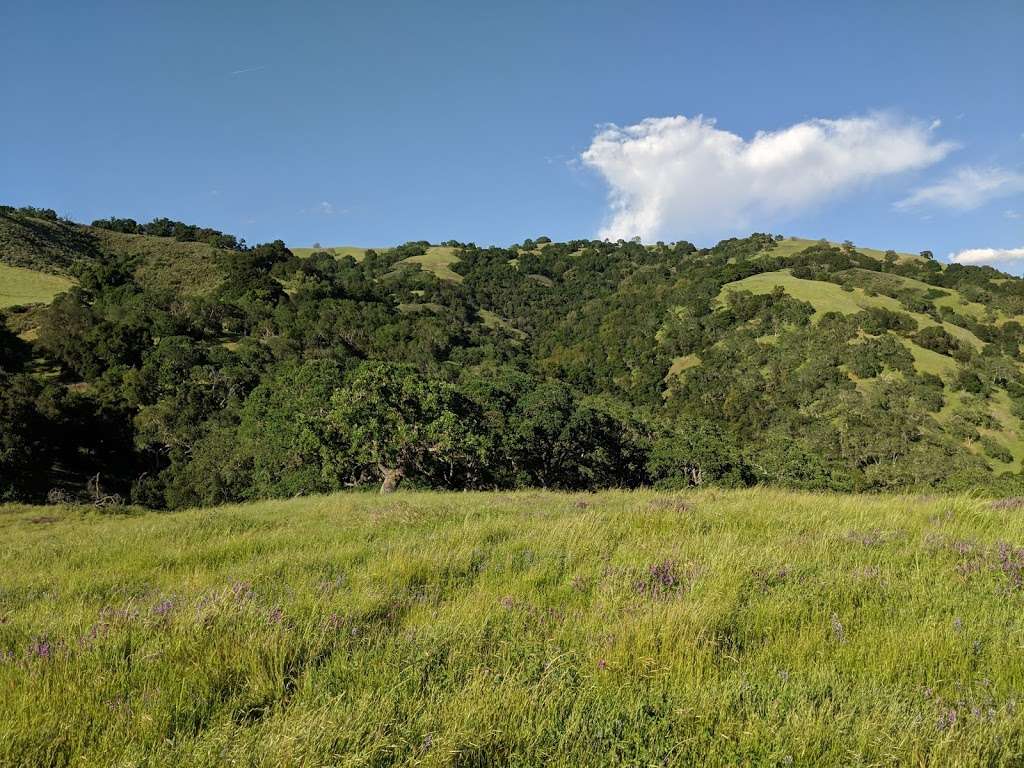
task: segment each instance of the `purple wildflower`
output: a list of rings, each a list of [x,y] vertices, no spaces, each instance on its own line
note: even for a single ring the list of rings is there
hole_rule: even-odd
[[[281,624],[283,620],[284,616],[282,608],[280,606],[276,606],[270,613],[268,617],[268,622],[272,624]]]
[[[33,640],[29,647],[29,655],[36,658],[49,659],[52,652],[51,645],[48,639],[44,637],[40,637]]]
[[[173,602],[167,599],[163,599],[154,606],[152,610],[155,615],[163,617],[167,615],[173,608]]]
[[[231,595],[238,603],[251,597],[253,589],[252,584],[247,581],[236,581],[231,584]]]
[[[937,723],[937,729],[941,731],[951,729],[957,722],[957,709],[949,709],[941,715]]]

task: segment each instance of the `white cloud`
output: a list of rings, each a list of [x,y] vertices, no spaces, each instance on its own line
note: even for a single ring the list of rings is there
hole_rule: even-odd
[[[1004,212],[1004,218],[1011,220],[1016,220],[1022,218],[1021,212],[1011,209]]]
[[[952,174],[935,184],[917,189],[908,197],[895,203],[895,207],[902,209],[917,207],[923,205],[934,205],[959,210],[972,210],[991,200],[1024,192],[1024,173],[1009,170],[997,167],[980,168],[967,166],[958,169]]]
[[[266,66],[262,65],[256,66],[243,68],[235,70],[228,74],[232,77],[248,73],[259,71],[266,69]]]
[[[968,265],[989,265],[1009,271],[1013,269],[1019,269],[1024,259],[1024,247],[1006,249],[988,248],[981,248],[969,249],[950,254],[950,261]]]
[[[332,203],[327,201],[323,201],[310,208],[303,208],[299,210],[299,214],[310,215],[321,215],[325,216],[346,215],[350,213],[350,209],[346,208],[338,208]]]
[[[581,157],[583,163],[599,172],[610,186],[610,217],[599,236],[615,239],[639,235],[646,240],[733,231],[765,216],[795,213],[877,178],[937,163],[956,147],[953,143],[933,141],[928,124],[901,121],[883,114],[832,120],[814,119],[774,132],[759,132],[750,140],[716,127],[715,121],[702,116],[650,118],[632,126],[603,126]]]

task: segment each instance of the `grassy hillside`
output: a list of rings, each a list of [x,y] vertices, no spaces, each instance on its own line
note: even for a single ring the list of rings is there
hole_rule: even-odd
[[[776,243],[767,252],[774,256],[783,258],[795,255],[806,248],[816,245],[821,241],[817,240],[793,237],[788,237]],[[874,259],[883,260],[885,256],[885,250],[862,247],[858,245],[855,249],[859,252]],[[920,259],[920,255],[901,252],[897,252],[898,261]],[[829,244],[838,246],[840,244],[833,242]]]
[[[507,248],[418,241],[362,253],[360,259],[298,258],[279,241],[248,249],[227,233],[168,220],[107,219],[79,228],[46,211],[0,209],[19,226],[51,233],[51,242],[86,235],[98,255],[77,274],[88,288],[58,305],[6,317],[5,324],[28,345],[0,339],[3,370],[22,378],[2,426],[16,447],[0,460],[0,496],[39,501],[53,492],[86,495],[85,480],[100,471],[109,490],[136,503],[174,508],[332,490],[380,481],[387,472],[432,488],[554,487],[575,490],[667,484],[777,485],[801,490],[976,490],[990,495],[1024,492],[1024,282],[988,268],[942,265],[929,258],[840,247],[758,233],[700,249],[687,242],[649,245],[585,240],[515,244]],[[358,391],[393,411],[407,407],[400,390],[414,397],[399,430],[341,407]],[[46,251],[35,262],[37,270],[55,266],[62,252]],[[208,291],[215,302],[182,298]],[[413,447],[390,446],[410,436]]]
[[[89,227],[89,231],[95,236],[103,253],[116,258],[122,257],[132,259],[135,264],[135,275],[140,284],[147,288],[167,290],[187,294],[204,294],[216,287],[221,278],[217,267],[217,256],[228,252],[200,242],[183,242],[167,237],[123,234]]]
[[[723,291],[749,291],[755,294],[770,293],[775,287],[781,287],[789,296],[810,303],[815,309],[815,319],[829,312],[838,312],[844,314],[854,314],[871,307],[883,308],[894,312],[906,311],[898,300],[886,295],[870,295],[862,288],[856,287],[849,291],[834,283],[816,280],[808,280],[795,277],[785,270],[757,274],[725,285]],[[944,321],[941,326],[953,336],[980,350],[984,345],[970,330]],[[928,316],[918,312],[907,312],[922,327],[941,325]],[[947,305],[951,303],[958,308],[969,304],[955,292],[949,292],[946,298]]]
[[[50,302],[55,295],[69,289],[73,282],[65,277],[7,265],[0,263],[0,308],[18,305]]]
[[[365,255],[368,248],[356,246],[329,246],[320,248],[308,247],[290,247],[291,251],[300,258],[308,258],[313,252],[325,251],[333,254],[338,257],[347,256],[351,256],[357,261],[361,261]],[[378,250],[387,250],[385,249],[375,249]]]
[[[419,265],[424,271],[432,274],[441,280],[460,283],[464,280],[463,276],[453,271],[450,267],[459,261],[455,248],[444,246],[430,246],[424,254],[403,259],[395,264],[396,270],[401,269],[403,265]]]
[[[6,577],[0,601],[0,763],[7,765],[567,765],[947,765],[1012,764],[1024,751],[1020,713],[1024,668],[1020,647],[1024,524],[1017,502],[990,504],[964,497],[862,497],[751,491],[674,495],[616,492],[577,496],[548,493],[343,495],[169,514],[107,515],[13,506],[0,511],[0,568]]]
[[[724,304],[727,292],[748,291],[755,294],[766,294],[779,287],[788,295],[812,305],[815,311],[813,317],[816,321],[829,312],[851,315],[873,307],[895,312],[906,312],[922,328],[940,325],[950,336],[980,351],[985,347],[984,342],[968,329],[949,322],[938,323],[926,314],[906,311],[898,299],[875,292],[889,288],[906,288],[923,291],[932,287],[919,281],[898,275],[857,270],[848,270],[853,282],[867,287],[855,287],[848,281],[845,287],[829,282],[797,278],[785,270],[757,274],[725,285],[717,303]],[[997,395],[1003,399],[992,403],[986,412],[993,422],[983,432],[1009,450],[1013,457],[1011,462],[987,456],[988,463],[997,471],[1019,472],[1024,465],[1024,425],[1009,406],[1008,396],[1003,389]],[[944,394],[951,404],[940,421],[946,425],[957,401],[955,381],[959,366],[953,357],[922,347],[908,339],[893,335],[913,356],[914,367],[918,372],[938,376],[944,381]],[[972,320],[995,320],[999,313],[967,300],[958,291],[950,290],[934,301],[937,306],[946,306]],[[668,374],[677,375],[692,366],[683,363],[690,358],[677,358]],[[980,454],[978,447],[972,442],[971,447]]]
[[[450,266],[459,261],[455,248],[448,246],[430,246],[424,254],[401,259],[395,265],[396,271],[404,265],[418,264],[424,271],[434,275],[440,280],[458,283],[463,280],[463,276],[453,271]],[[308,258],[313,252],[322,251],[331,253],[337,256],[351,256],[358,262],[362,261],[368,248],[353,246],[331,246],[322,248],[302,247],[293,247],[289,249],[300,258]],[[377,248],[378,252],[386,251],[386,248]]]
[[[185,242],[169,237],[125,233],[58,220],[0,213],[0,264],[56,275],[69,276],[78,262],[130,260],[141,285],[153,289],[165,289],[187,294],[202,294],[216,286],[219,276],[216,264],[217,256],[226,252],[201,242]]]
[[[68,274],[73,264],[78,260],[96,258],[102,254],[91,228],[63,221],[24,215],[8,215],[0,212],[0,262],[9,265],[57,274]]]

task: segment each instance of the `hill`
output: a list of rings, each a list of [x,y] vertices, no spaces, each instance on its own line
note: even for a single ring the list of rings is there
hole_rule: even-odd
[[[1024,538],[1019,502],[992,505],[969,497],[799,495],[761,489],[673,494],[610,492],[590,496],[548,493],[341,495],[162,514],[95,514],[68,508],[0,507],[0,568],[5,575],[0,631],[0,763],[28,765],[416,764],[435,765],[848,765],[853,754],[863,764],[1010,765],[1024,750],[1018,707],[1024,663],[1018,651],[1024,553],[1012,543]]]
[[[87,226],[61,219],[52,211],[36,209],[17,209],[0,206],[0,264],[50,275],[73,277],[83,265],[118,262],[130,265],[141,285],[156,290],[170,290],[187,294],[207,292],[215,286],[219,278],[217,260],[231,251],[202,242],[184,241],[175,237],[112,230],[101,226]]]
[[[0,341],[11,350],[1,366],[21,384],[5,412],[12,440],[0,477],[4,495],[19,498],[114,496],[153,506],[176,507],[317,492],[376,483],[448,488],[605,487],[768,484],[808,490],[976,489],[989,494],[1024,492],[1024,322],[1024,281],[988,268],[942,265],[927,257],[756,234],[699,250],[691,244],[529,240],[506,248],[419,241],[385,249],[291,252],[280,241],[251,248],[223,233],[161,218],[145,225],[115,218],[84,227],[30,212],[8,215],[5,264],[32,256],[34,268],[55,271],[70,262],[79,286],[52,304],[7,319],[25,343]],[[98,472],[105,493],[87,487]]]

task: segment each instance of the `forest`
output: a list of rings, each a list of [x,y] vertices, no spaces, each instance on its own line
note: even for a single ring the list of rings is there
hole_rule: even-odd
[[[280,241],[256,245],[215,230],[159,218],[148,224],[113,217],[81,226],[44,209],[1,207],[0,263],[70,277],[75,285],[46,303],[0,309],[0,501],[120,503],[175,508],[318,493],[367,486],[448,489],[567,489],[770,485],[796,489],[868,492],[898,489],[978,490],[1003,495],[1024,492],[1024,373],[1024,281],[989,268],[939,264],[928,251],[915,256],[759,233],[700,249],[690,243],[531,239],[506,247],[420,241],[341,257],[327,248],[297,255]]]

